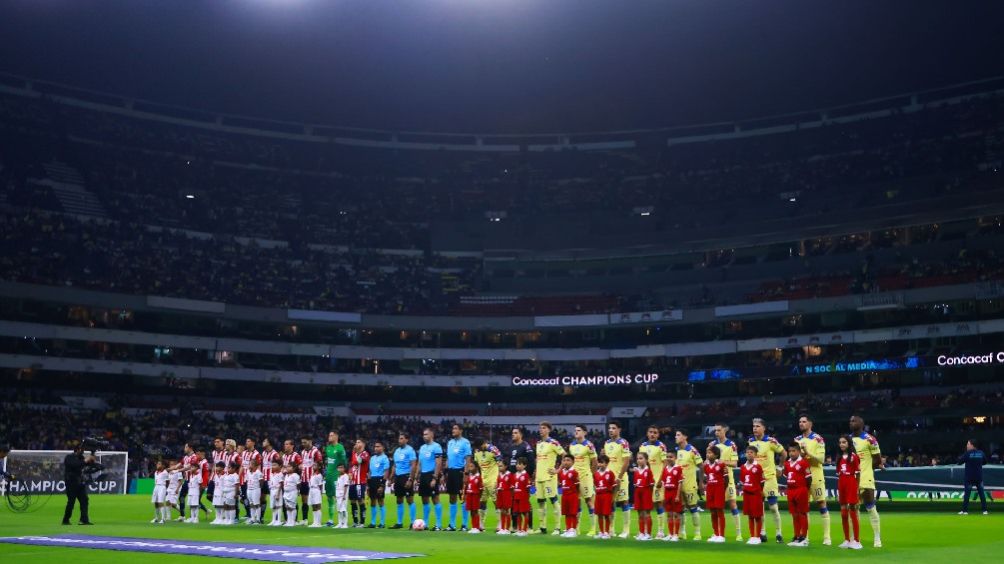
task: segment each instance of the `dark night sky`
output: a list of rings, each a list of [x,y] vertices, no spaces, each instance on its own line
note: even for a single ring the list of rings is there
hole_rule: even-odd
[[[836,2],[787,0],[0,0],[0,70],[131,96],[216,111],[350,126],[441,131],[525,132],[602,130],[652,127],[744,118],[849,102],[1004,73],[1004,1],[859,0]]]

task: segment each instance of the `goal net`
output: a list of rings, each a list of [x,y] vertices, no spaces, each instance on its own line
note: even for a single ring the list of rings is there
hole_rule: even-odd
[[[4,483],[0,483],[0,494],[12,493],[61,494],[65,492],[64,469],[64,458],[72,451],[64,450],[12,450],[0,465],[9,477]],[[92,474],[88,489],[89,494],[127,494],[127,485],[128,453],[119,451],[100,451],[94,456],[104,468]]]

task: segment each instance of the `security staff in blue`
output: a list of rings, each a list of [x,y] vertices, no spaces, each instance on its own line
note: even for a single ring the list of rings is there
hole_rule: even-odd
[[[403,431],[398,434],[398,448],[393,452],[394,473],[393,489],[397,503],[397,522],[391,529],[401,529],[404,515],[404,502],[407,498],[410,523],[415,521],[414,487],[418,473],[418,456],[415,450],[409,443],[409,434]]]
[[[441,531],[442,517],[442,509],[439,503],[439,485],[442,479],[443,465],[443,447],[434,440],[434,434],[431,428],[426,428],[423,432],[423,443],[420,447],[418,453],[420,474],[419,479],[419,494],[423,503],[423,517],[428,526],[429,521],[430,503],[435,507],[436,521],[436,526],[431,527],[431,531]]]
[[[385,452],[384,443],[378,440],[374,442],[374,452],[369,461],[369,474],[367,482],[367,488],[370,499],[370,523],[367,528],[384,528],[386,521],[386,511],[384,502],[386,485],[390,483],[391,471],[391,463]],[[379,512],[379,523],[375,525],[376,521]]]
[[[464,505],[464,473],[467,463],[473,456],[472,446],[469,440],[463,436],[463,431],[459,424],[454,423],[451,429],[452,438],[447,442],[447,465],[446,488],[449,496],[450,512],[448,531],[457,531],[455,526],[458,507],[462,510],[462,518],[461,531],[467,531],[469,513]]]
[[[975,487],[980,498],[982,511],[984,515],[988,514],[987,507],[986,496],[983,484],[983,467],[987,461],[986,455],[978,447],[974,440],[968,440],[966,447],[966,452],[961,458],[960,463],[965,465],[965,475],[964,494],[962,510],[958,513],[961,515],[967,515],[972,489]]]

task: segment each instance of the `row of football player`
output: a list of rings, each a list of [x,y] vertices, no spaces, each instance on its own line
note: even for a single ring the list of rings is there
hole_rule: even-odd
[[[652,514],[658,496],[663,499],[659,513],[668,513],[668,532],[659,531],[655,537],[676,543],[683,534],[684,493],[681,488],[685,470],[673,452],[666,452],[666,464],[658,478],[653,474],[646,452],[638,452],[633,471],[634,509],[638,511],[639,533],[635,538],[640,541],[652,540]],[[530,495],[537,492],[534,483],[526,470],[529,462],[521,457],[513,474],[500,460],[498,478],[492,496],[500,513],[499,534],[509,534],[514,519],[517,537],[528,535]],[[788,546],[807,547],[809,490],[813,476],[800,444],[793,441],[787,449],[788,457],[777,477],[785,477],[789,509],[793,519],[795,537]],[[851,437],[840,438],[841,454],[838,465],[838,488],[845,538],[842,548],[860,548],[857,516],[859,459],[853,451]],[[728,467],[720,460],[723,446],[709,444],[703,468],[706,504],[711,516],[714,533],[708,540],[714,543],[725,542],[725,500],[729,482]],[[743,509],[749,521],[750,545],[762,543],[763,496],[766,479],[763,469],[756,461],[759,449],[751,444],[747,449],[747,462],[740,467]],[[300,478],[294,467],[274,461],[269,486],[269,506],[272,511],[272,526],[294,526]],[[557,476],[565,527],[563,537],[577,537],[580,500],[586,491],[571,454],[565,454]],[[599,518],[599,532],[595,537],[609,540],[617,478],[607,467],[610,458],[601,453],[592,481],[595,485],[593,513]],[[218,463],[213,477],[214,487],[213,503],[217,517],[211,524],[233,524],[236,507],[239,465]],[[470,459],[465,470],[464,505],[472,517],[471,534],[483,531],[479,512],[487,490],[479,466]],[[153,499],[157,513],[154,522],[161,523],[170,518],[169,508],[177,505],[178,478],[173,479],[162,461],[158,466]],[[314,519],[309,527],[321,527],[321,498],[325,491],[322,463],[316,462],[309,484],[308,502]],[[261,475],[257,461],[252,461],[248,474],[248,498],[252,500],[249,523],[261,523]],[[198,523],[201,477],[197,472],[190,479],[188,501],[192,516],[185,521]],[[350,485],[342,467],[337,492],[340,528],[346,528],[346,503]],[[695,520],[694,539],[700,540],[699,521]],[[413,528],[424,529],[425,521],[413,520]]]

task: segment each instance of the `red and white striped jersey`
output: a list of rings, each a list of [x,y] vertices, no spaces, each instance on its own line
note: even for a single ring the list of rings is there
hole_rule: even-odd
[[[227,463],[225,458],[226,454],[226,450],[212,450],[212,464],[215,473],[215,468],[217,463],[222,462]]]
[[[267,482],[272,474],[272,469],[271,465],[273,461],[280,460],[280,454],[274,450],[262,451],[261,456],[263,477]]]
[[[370,454],[365,450],[357,452],[353,450],[351,454],[350,467],[350,479],[352,485],[365,484],[369,474],[368,470]]]
[[[224,452],[222,461],[226,464],[228,469],[231,463],[241,464],[241,455],[236,452],[228,453]]]
[[[184,456],[182,460],[182,467],[185,472],[186,478],[189,477],[199,471],[198,465],[197,455],[193,453],[193,454]]]
[[[300,452],[301,460],[301,481],[308,482],[314,473],[314,466],[315,462],[323,461],[323,457],[321,452],[317,447],[313,446],[311,448]]]
[[[282,466],[291,465],[296,472],[300,471],[302,464],[302,456],[298,453],[294,452],[289,454],[283,453],[282,456]]]
[[[245,481],[246,472],[250,471],[250,464],[252,460],[256,460],[259,464],[259,469],[261,469],[262,456],[258,451],[254,450],[244,451],[241,455],[240,482],[242,485]]]

